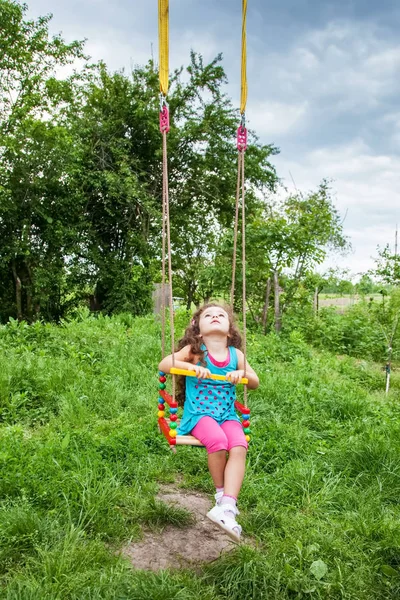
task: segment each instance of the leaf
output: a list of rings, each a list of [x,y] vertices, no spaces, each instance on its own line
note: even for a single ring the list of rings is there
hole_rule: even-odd
[[[62,449],[66,449],[68,447],[70,440],[70,435],[68,432],[63,439],[61,443],[61,447]]]
[[[399,575],[399,572],[395,569],[389,565],[381,565],[380,569],[386,576],[391,577],[395,577]]]
[[[317,560],[312,563],[310,567],[310,571],[314,576],[315,578],[319,580],[323,578],[326,574],[328,571],[328,566],[321,560]]]
[[[289,576],[293,575],[294,571],[293,567],[288,563],[285,563],[284,568],[285,574]]]

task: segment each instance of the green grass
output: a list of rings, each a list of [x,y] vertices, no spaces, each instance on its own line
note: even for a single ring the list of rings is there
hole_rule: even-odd
[[[85,318],[58,326],[37,324],[30,326],[12,323],[0,330],[0,597],[8,599],[144,599],[219,600],[316,598],[321,599],[384,600],[400,598],[400,377],[394,371],[390,396],[384,396],[384,374],[374,363],[312,351],[295,332],[287,339],[249,335],[249,359],[261,378],[261,387],[250,395],[253,435],[246,476],[240,500],[242,526],[253,541],[198,571],[173,570],[155,573],[136,571],[114,551],[130,539],[139,539],[144,526],[160,531],[169,523],[184,529],[190,522],[190,515],[181,509],[172,510],[154,499],[159,482],[167,483],[179,477],[185,487],[213,493],[203,450],[183,447],[173,456],[156,430],[157,383],[156,370],[160,349],[160,330],[152,317],[134,319],[126,315],[113,318]]]

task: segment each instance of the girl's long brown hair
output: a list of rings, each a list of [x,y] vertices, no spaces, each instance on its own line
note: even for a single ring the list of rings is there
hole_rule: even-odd
[[[229,322],[228,345],[240,349],[242,345],[242,341],[240,333],[234,322],[234,315],[231,307],[216,303],[211,302],[203,305],[193,314],[190,324],[186,329],[184,335],[178,342],[178,350],[179,350],[190,344],[190,353],[186,361],[191,362],[199,355],[201,364],[205,366],[204,350],[202,350],[203,341],[200,335],[199,321],[202,313],[208,309],[214,307],[222,308],[228,314]],[[176,399],[179,405],[183,406],[185,398],[185,384],[186,378],[180,375],[177,379],[177,386]]]

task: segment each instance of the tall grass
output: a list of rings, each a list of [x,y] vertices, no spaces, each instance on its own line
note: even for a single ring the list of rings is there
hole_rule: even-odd
[[[400,596],[400,380],[394,372],[389,397],[381,393],[384,374],[373,364],[311,350],[295,331],[288,339],[249,335],[249,360],[260,375],[261,387],[250,395],[253,436],[244,486],[240,498],[241,520],[249,541],[228,555],[197,572],[177,570],[154,573],[136,571],[116,552],[126,541],[139,539],[144,525],[161,533],[167,523],[184,529],[191,521],[188,512],[169,508],[154,499],[158,484],[179,478],[183,486],[213,492],[203,449],[181,447],[173,456],[157,431],[155,420],[157,397],[156,368],[160,350],[160,326],[151,318],[122,317],[85,317],[57,326],[39,324],[29,326],[13,322],[0,329],[0,570],[0,596],[9,599],[80,599],[109,598],[214,600],[303,598],[394,599]]]

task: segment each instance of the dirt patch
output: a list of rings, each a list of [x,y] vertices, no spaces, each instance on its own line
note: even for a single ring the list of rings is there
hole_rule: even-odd
[[[145,530],[143,540],[129,545],[122,549],[122,554],[127,557],[135,568],[156,571],[169,568],[193,567],[202,563],[215,561],[222,554],[233,549],[235,545],[227,536],[206,517],[206,513],[210,510],[212,503],[210,497],[199,493],[185,491],[173,486],[162,487],[157,497],[158,500],[183,508],[191,512],[194,518],[194,524],[183,529],[168,525],[160,534]]]

